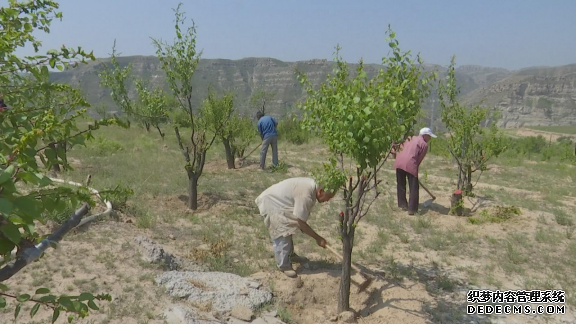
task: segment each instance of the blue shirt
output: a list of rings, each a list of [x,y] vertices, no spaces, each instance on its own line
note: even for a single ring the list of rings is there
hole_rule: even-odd
[[[275,119],[269,116],[263,116],[258,122],[258,129],[259,133],[263,136],[263,140],[264,139],[268,138],[272,136],[277,136],[276,124],[277,122]]]

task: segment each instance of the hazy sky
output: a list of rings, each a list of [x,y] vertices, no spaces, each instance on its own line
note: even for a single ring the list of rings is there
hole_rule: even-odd
[[[374,1],[310,0],[273,1],[255,0],[186,0],[182,8],[197,23],[198,48],[203,50],[203,58],[239,59],[246,57],[271,57],[286,61],[291,61],[324,58],[331,60],[335,44],[343,46],[342,55],[348,62],[357,62],[362,56],[367,63],[379,63],[389,50],[384,40],[388,24],[395,30],[402,49],[420,52],[425,62],[448,65],[451,55],[456,54],[458,65],[473,64],[511,69],[544,65],[552,66],[576,63],[576,0],[419,0]],[[51,34],[38,36],[44,41],[45,50],[65,44],[69,46],[82,46],[93,51],[97,57],[106,57],[110,53],[113,42],[117,38],[117,49],[124,55],[153,55],[155,51],[149,37],[173,40],[173,10],[180,1],[166,0],[60,0],[63,21],[54,21]]]

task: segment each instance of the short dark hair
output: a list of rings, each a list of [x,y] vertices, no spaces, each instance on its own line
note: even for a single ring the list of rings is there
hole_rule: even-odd
[[[264,115],[260,110],[258,113],[257,111],[256,118],[258,119],[262,118]]]

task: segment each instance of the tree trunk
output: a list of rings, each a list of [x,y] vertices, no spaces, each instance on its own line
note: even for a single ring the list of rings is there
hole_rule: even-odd
[[[144,122],[145,126],[145,127],[148,133],[150,130],[150,124],[146,122]]]
[[[198,189],[198,176],[194,173],[192,171],[188,171],[189,182],[188,191],[188,207],[192,210],[197,210],[198,206],[198,201],[197,197]]]
[[[460,166],[459,164],[458,176],[458,180],[457,189],[462,191],[463,187],[462,168],[461,164]]]
[[[164,139],[165,133],[162,132],[159,126],[160,125],[157,125],[155,126],[159,133],[162,139],[163,141]]]
[[[466,168],[466,172],[467,172],[466,176],[465,191],[466,195],[469,195],[472,191],[472,167],[471,165],[467,165]]]
[[[61,169],[59,164],[58,163],[54,163],[52,166],[52,171],[55,172],[61,172]],[[56,144],[52,143],[48,146],[53,150],[57,157],[58,150],[56,146]]]
[[[228,169],[235,169],[235,165],[234,154],[233,154],[229,139],[225,138],[223,139],[222,139],[225,150],[226,159],[227,161]]]
[[[354,229],[355,228],[351,227],[348,234],[342,236],[343,252],[342,270],[339,293],[338,312],[339,313],[350,310],[350,305],[349,301],[351,280],[351,261],[353,244],[354,234]]]

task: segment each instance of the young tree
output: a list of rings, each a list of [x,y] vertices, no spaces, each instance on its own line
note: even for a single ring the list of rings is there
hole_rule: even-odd
[[[43,75],[40,80],[35,81],[31,79],[28,81],[34,83],[38,81],[50,86],[38,89],[37,94],[28,105],[32,107],[44,107],[52,112],[55,119],[60,120],[64,120],[72,114],[79,112],[82,114],[81,110],[90,107],[82,95],[80,90],[69,85],[52,83],[49,81],[48,77]],[[66,171],[71,169],[67,163],[67,144],[63,141],[56,141],[54,136],[46,134],[42,140],[48,147],[45,153],[55,158],[47,161],[45,167],[51,168],[53,172],[58,173],[61,171],[61,165]],[[65,162],[63,163],[57,162],[60,160]],[[58,134],[61,136],[64,134]]]
[[[411,132],[423,100],[429,93],[429,81],[434,77],[434,73],[427,73],[411,59],[410,52],[405,53],[400,50],[394,33],[390,29],[388,40],[392,55],[381,60],[384,66],[373,79],[368,80],[361,60],[354,76],[350,75],[348,65],[338,56],[340,47],[336,48],[336,67],[327,80],[316,90],[304,74],[298,73],[299,80],[305,86],[307,97],[301,108],[304,112],[304,124],[311,130],[316,130],[333,155],[329,163],[324,163],[324,168],[313,176],[329,190],[342,188],[346,208],[339,214],[339,232],[342,242],[343,256],[338,308],[339,312],[349,310],[351,262],[355,230],[359,222],[367,213],[370,207],[379,194],[377,173],[387,160],[393,142],[400,142]],[[345,158],[354,163],[353,169],[345,169],[344,164]],[[375,195],[367,195],[373,190]],[[418,63],[422,63],[418,55]]]
[[[232,117],[232,125],[234,125],[233,136],[230,142],[231,149],[232,153],[235,158],[243,158],[246,150],[254,141],[257,137],[258,133],[256,127],[252,124],[252,120],[248,117],[239,115],[240,114],[234,114]]]
[[[496,125],[498,114],[489,108],[483,108],[478,105],[470,109],[459,104],[457,97],[459,93],[455,76],[455,59],[453,55],[445,82],[439,81],[438,93],[440,101],[442,120],[448,130],[448,150],[454,158],[458,167],[458,180],[457,189],[468,195],[472,194],[472,174],[480,170],[479,180],[482,173],[487,170],[488,163],[491,159],[499,156],[506,148],[502,133],[498,129]]]
[[[216,98],[214,94],[210,91],[208,98],[206,99],[202,117],[210,128],[211,132],[215,133],[224,146],[228,169],[235,169],[235,159],[239,154],[243,154],[245,150],[256,137],[256,130],[253,126],[249,118],[242,117],[234,110],[234,94],[230,92],[225,93],[221,98]]]
[[[156,128],[163,140],[165,135],[159,127],[170,120],[168,118],[171,107],[169,100],[164,91],[160,88],[149,89],[146,81],[138,79],[133,81],[136,92],[136,98],[134,99],[129,96],[126,83],[131,79],[132,63],[122,68],[117,60],[116,45],[115,41],[110,60],[111,69],[107,64],[102,64],[103,72],[99,73],[100,80],[100,84],[111,89],[111,97],[124,114],[135,119],[146,128],[149,133],[151,127]]]
[[[262,113],[263,114],[267,113],[266,112],[266,104],[273,100],[275,97],[277,93],[275,92],[267,91],[263,90],[259,90],[255,92],[254,92],[249,101],[250,107],[257,107],[257,111]]]
[[[94,203],[87,188],[73,189],[55,186],[54,182],[43,174],[37,162],[37,157],[47,166],[58,164],[68,168],[67,160],[52,148],[57,144],[70,148],[76,145],[83,145],[85,140],[93,138],[91,133],[100,127],[120,122],[114,119],[105,119],[97,121],[83,130],[78,129],[76,121],[86,115],[86,109],[70,111],[70,107],[87,106],[86,101],[75,93],[71,96],[67,86],[48,82],[49,67],[61,70],[95,59],[92,53],[87,53],[79,47],[74,49],[63,46],[58,50],[50,50],[44,55],[20,57],[15,53],[20,48],[30,44],[39,55],[40,43],[33,34],[39,31],[49,32],[52,19],[62,17],[56,2],[38,0],[19,2],[11,0],[6,7],[0,8],[0,86],[5,100],[11,108],[0,112],[0,217],[0,282],[6,281],[28,264],[38,259],[46,248],[60,239],[88,212],[86,203],[61,229],[49,236],[52,242],[40,236],[33,227],[37,221],[43,222],[42,213],[46,211],[62,211],[69,200],[75,207],[80,202]],[[85,292],[77,296],[54,296],[45,288],[39,288],[34,295],[27,294],[13,295],[5,284],[0,284],[0,309],[7,306],[6,297],[16,300],[15,317],[19,315],[23,303],[35,303],[30,312],[33,317],[42,305],[53,309],[53,323],[59,316],[61,311],[75,313],[80,317],[85,317],[91,309],[98,309],[93,300],[111,300],[109,295],[94,296]],[[37,100],[44,95],[59,99]],[[17,251],[14,258],[11,253],[15,247]],[[70,113],[61,114],[59,108]]]
[[[189,194],[188,205],[190,209],[196,210],[198,206],[197,198],[198,180],[202,174],[207,152],[212,145],[216,137],[216,133],[208,134],[208,124],[203,121],[198,110],[194,108],[192,103],[193,89],[192,80],[202,53],[196,51],[196,30],[194,24],[185,31],[181,29],[185,19],[184,13],[180,11],[181,2],[175,10],[176,19],[175,26],[176,36],[172,44],[153,39],[161,65],[166,75],[168,84],[174,97],[177,101],[177,111],[171,114],[177,141],[185,159],[185,168],[189,181],[188,190]],[[190,139],[190,146],[185,145],[180,135],[180,131],[182,127],[190,128],[191,132]]]

